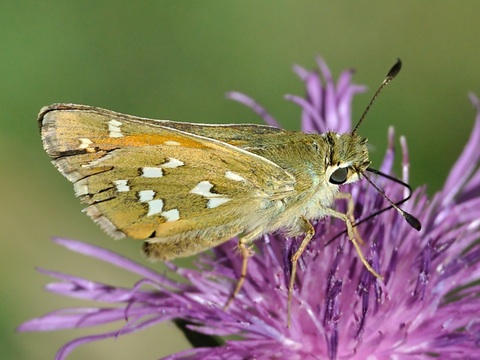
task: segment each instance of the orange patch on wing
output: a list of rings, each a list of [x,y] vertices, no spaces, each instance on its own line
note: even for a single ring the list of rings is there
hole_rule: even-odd
[[[126,235],[131,238],[136,239],[144,240],[148,238],[154,231],[158,224],[152,221],[152,222],[145,224],[146,223],[134,224],[130,225],[127,229],[123,230]]]
[[[173,135],[164,136],[164,135],[141,134],[139,135],[128,135],[124,137],[114,138],[106,138],[103,142],[107,144],[124,146],[137,147],[152,145],[163,145],[170,141],[179,143],[179,146],[185,147],[196,148],[205,148],[205,146],[199,141],[179,136]]]

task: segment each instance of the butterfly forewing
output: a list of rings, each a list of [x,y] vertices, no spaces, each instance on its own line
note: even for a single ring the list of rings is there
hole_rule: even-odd
[[[271,199],[280,199],[292,192],[295,183],[293,176],[272,162],[227,143],[207,136],[215,136],[215,126],[175,123],[134,117],[101,109],[78,105],[60,104],[42,109],[39,118],[44,146],[59,170],[74,184],[76,193],[89,207],[85,211],[111,235],[117,238],[124,236],[141,239],[156,237],[166,239],[180,233],[186,234],[190,231],[199,231],[204,227],[229,229],[228,223],[235,223],[226,234],[208,234],[229,237],[243,230],[236,219],[255,219],[255,209],[263,209]],[[222,133],[222,140],[233,142],[243,137],[232,127]],[[259,126],[257,133],[274,132],[278,129]]]

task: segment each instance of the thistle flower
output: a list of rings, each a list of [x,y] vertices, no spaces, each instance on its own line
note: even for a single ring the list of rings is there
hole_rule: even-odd
[[[229,308],[221,309],[240,273],[241,257],[235,253],[233,243],[229,242],[199,256],[195,268],[190,269],[167,265],[187,282],[178,282],[112,252],[74,240],[54,239],[56,243],[78,253],[90,256],[138,274],[140,280],[129,289],[46,270],[39,271],[61,281],[47,285],[47,290],[60,295],[110,303],[111,307],[63,309],[26,322],[19,327],[19,331],[43,331],[87,327],[123,320],[125,325],[116,331],[79,338],[63,346],[57,354],[56,360],[64,359],[77,346],[89,342],[131,333],[167,320],[176,320],[184,329],[204,336],[192,349],[164,358],[169,359],[332,359],[480,358],[480,246],[478,241],[480,220],[480,101],[471,94],[470,98],[478,113],[470,140],[449,175],[443,189],[429,201],[423,187],[415,190],[405,209],[420,218],[424,229],[417,234],[396,211],[386,212],[357,227],[365,242],[363,246],[366,257],[384,277],[383,281],[375,278],[365,269],[346,236],[335,237],[345,230],[345,223],[335,219],[325,219],[314,223],[316,234],[301,259],[292,306],[292,327],[286,327],[287,288],[290,268],[289,257],[299,243],[280,234],[269,235],[257,241],[256,254],[250,259],[249,270],[244,286]],[[344,72],[335,84],[325,63],[319,59],[320,74],[298,67],[294,69],[306,86],[307,97],[286,96],[302,108],[302,130],[309,132],[332,130],[346,133],[351,127],[351,99],[363,87],[351,84],[352,71]],[[355,216],[360,220],[384,207],[384,200],[367,182],[361,181],[343,189],[352,193],[356,203]],[[231,93],[229,97],[248,105],[273,126],[277,123],[262,107],[243,94]],[[394,154],[394,133],[391,128],[388,135],[389,143],[380,171],[391,173]],[[403,189],[399,184],[379,178],[375,181],[389,194],[402,198]],[[409,158],[405,139],[401,138],[403,161],[403,180],[408,181]],[[209,336],[238,336],[219,344]],[[345,204],[338,202],[337,208],[345,211]]]

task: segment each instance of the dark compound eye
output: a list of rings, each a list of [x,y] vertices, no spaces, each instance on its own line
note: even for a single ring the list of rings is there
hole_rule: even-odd
[[[329,180],[331,182],[330,183],[338,185],[341,184],[345,183],[346,179],[347,181],[348,168],[344,167],[346,168],[339,168],[332,173]]]

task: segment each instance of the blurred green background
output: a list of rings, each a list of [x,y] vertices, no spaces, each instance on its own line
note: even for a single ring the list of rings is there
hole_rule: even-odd
[[[479,2],[475,1],[451,2],[422,1],[380,2],[272,1],[190,1],[124,1],[4,1],[0,7],[0,42],[1,114],[0,127],[1,202],[0,211],[2,296],[0,305],[0,359],[51,359],[58,348],[68,340],[93,330],[16,334],[13,329],[21,322],[63,306],[85,305],[82,301],[65,299],[45,293],[41,288],[50,279],[35,272],[34,267],[39,266],[125,285],[131,285],[136,279],[123,271],[69,252],[53,244],[49,239],[53,235],[79,239],[113,249],[144,263],[139,244],[132,241],[113,242],[80,211],[82,207],[73,194],[72,185],[53,168],[41,146],[36,117],[40,107],[55,102],[71,102],[97,106],[139,116],[197,122],[261,122],[250,110],[224,98],[225,91],[238,90],[247,93],[263,105],[287,128],[298,129],[300,109],[282,99],[285,93],[303,94],[303,85],[290,70],[295,63],[311,68],[315,67],[314,56],[322,55],[336,77],[342,69],[356,67],[355,82],[368,85],[370,92],[355,99],[354,118],[359,117],[369,98],[397,57],[403,59],[404,67],[400,75],[382,95],[359,132],[373,145],[373,160],[377,166],[385,148],[388,125],[395,125],[397,133],[407,135],[411,158],[411,183],[415,186],[427,184],[430,195],[439,189],[467,139],[473,124],[474,112],[467,98],[467,91],[480,92]],[[166,324],[134,335],[84,346],[70,355],[69,359],[154,359],[189,347],[174,326]]]

